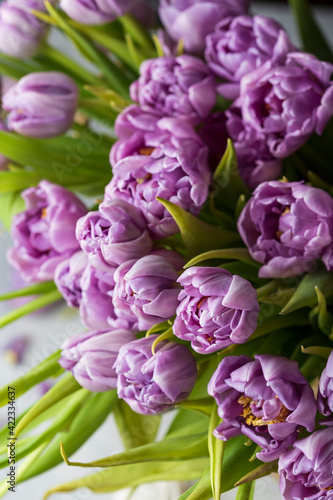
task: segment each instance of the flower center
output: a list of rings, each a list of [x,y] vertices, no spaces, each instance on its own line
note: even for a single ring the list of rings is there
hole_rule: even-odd
[[[155,149],[156,148],[150,147],[144,147],[139,149],[139,153],[140,155],[149,156],[152,154]]]
[[[141,184],[145,182],[146,181],[150,180],[152,178],[152,174],[150,173],[147,174],[147,175],[141,178],[136,179],[137,184]]]
[[[290,207],[287,206],[284,210],[280,217],[282,217],[287,214],[290,213]],[[276,238],[279,242],[280,240],[280,239],[283,233],[283,231],[279,230],[276,233]]]
[[[47,209],[45,208],[43,208],[41,214],[41,219],[45,219],[47,215]]]
[[[244,418],[247,425],[258,426],[266,426],[272,424],[284,422],[290,413],[290,411],[282,404],[280,411],[278,415],[275,419],[269,420],[264,420],[261,418],[253,415],[251,405],[253,403],[257,405],[258,403],[252,400],[252,398],[244,396],[241,396],[237,401],[243,406],[243,410],[240,416]]]

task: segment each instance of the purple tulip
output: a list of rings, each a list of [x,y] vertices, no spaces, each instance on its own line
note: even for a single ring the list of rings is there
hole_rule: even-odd
[[[332,415],[333,411],[333,350],[328,359],[325,369],[324,369],[320,378],[318,396],[317,398],[318,408],[321,414],[328,416]]]
[[[79,307],[81,302],[82,294],[82,288],[81,281],[83,273],[88,263],[88,258],[82,251],[78,251],[69,258],[58,265],[55,272],[54,280],[57,287],[69,307]]]
[[[297,438],[298,432],[303,426],[310,432],[315,429],[316,403],[311,387],[300,371],[296,362],[286,358],[268,355],[255,355],[255,360],[246,356],[229,356],[224,358],[213,375],[208,385],[208,393],[215,398],[218,406],[218,415],[224,420],[214,431],[215,437],[224,441],[232,437],[243,434],[259,445],[262,449],[256,456],[265,463],[278,458]]]
[[[9,56],[21,59],[25,59],[35,55],[46,32],[46,26],[35,17],[31,12],[32,9],[41,10],[45,10],[42,2],[30,0],[8,0],[0,4],[0,51]]]
[[[57,266],[61,262],[67,259],[80,248],[75,236],[75,228],[77,220],[87,212],[86,208],[76,196],[64,188],[46,181],[41,181],[37,187],[28,189],[23,192],[22,196],[26,204],[26,210],[14,217],[11,231],[14,242],[14,247],[8,251],[8,260],[20,273],[23,278],[28,281],[37,281],[52,280]]]
[[[333,462],[332,450],[333,448],[333,428],[329,427],[317,431],[306,437],[295,442],[292,448],[283,453],[279,460],[280,488],[280,492],[285,500],[331,500],[333,497],[333,482],[332,478]]]
[[[240,84],[242,77],[262,66],[265,62],[270,61],[274,64],[284,63],[287,53],[293,51],[294,47],[291,43],[288,36],[279,23],[269,17],[242,15],[234,18],[230,17],[224,19],[217,24],[214,32],[207,36],[205,56],[207,62],[212,71],[225,82],[218,86],[218,91],[223,97],[233,100],[239,96]]]
[[[173,331],[176,336],[184,340],[190,341],[193,349],[201,354],[208,354],[222,349],[234,343],[245,343],[256,329],[259,310],[259,306],[256,291],[248,281],[237,275],[233,275],[224,269],[213,267],[191,267],[183,272],[178,281],[183,288],[178,297],[180,302],[176,313],[176,317],[173,327]]]
[[[108,23],[125,14],[131,7],[133,3],[133,0],[60,0],[60,8],[72,19],[80,23],[88,25],[99,25]]]
[[[250,125],[242,120],[240,108],[234,107],[226,111],[227,120],[226,125],[229,137],[232,139],[235,149],[237,157],[239,172],[244,181],[250,189],[254,189],[262,182],[276,179],[280,176],[282,169],[282,160],[273,156],[269,150],[265,134],[257,130]]]
[[[74,377],[81,386],[90,391],[95,392],[104,392],[117,387],[117,376],[113,366],[121,347],[126,344],[135,340],[135,334],[125,329],[115,329],[115,330],[103,332],[86,332],[68,339],[62,346],[62,351],[59,363],[64,369],[71,371]]]
[[[228,16],[237,16],[246,12],[250,0],[168,0],[160,0],[159,12],[163,25],[173,39],[177,41],[181,39],[184,41],[185,51],[197,53],[203,52],[205,45],[205,41],[206,35],[213,32],[217,23]]]
[[[161,341],[155,349],[155,355],[152,354],[152,344],[158,336],[153,334],[147,338],[142,338],[129,343],[120,348],[118,357],[114,365],[118,377],[117,386],[118,397],[122,399],[136,412],[142,414],[157,414],[173,408],[175,404],[187,398],[195,385],[197,370],[195,358],[185,346],[172,342]]]
[[[80,305],[80,315],[82,320],[86,327],[92,330],[107,330],[111,327],[128,329],[131,330],[136,328],[133,326],[134,320],[131,318],[121,317],[115,312],[114,307],[113,300],[115,283],[114,278],[115,269],[110,266],[108,271],[97,269],[90,265],[88,265],[83,273],[81,281],[82,295]]]
[[[185,119],[194,126],[199,124],[205,120],[215,105],[216,99],[215,80],[206,64],[198,58],[188,55],[183,55],[176,57],[160,57],[144,61],[140,68],[140,78],[131,85],[130,92],[132,100],[138,103],[143,110],[165,116],[172,116]]]
[[[152,241],[149,235],[144,217],[138,209],[134,206],[121,199],[114,198],[101,204],[98,211],[90,212],[84,217],[79,220],[77,224],[76,235],[81,247],[88,256],[90,263],[97,268],[104,269],[110,265],[114,267],[134,258],[138,259],[150,253],[152,246]]]
[[[269,62],[246,76],[241,80],[241,89],[239,101],[242,111],[243,120],[248,123],[259,132],[265,134],[270,151],[276,158],[283,158],[289,156],[304,144],[313,133],[321,134],[333,114],[333,85],[330,79],[333,69],[333,65],[319,60],[311,54],[295,52],[289,54],[284,65],[274,66]]]
[[[105,199],[121,198],[140,209],[154,238],[162,238],[178,232],[178,226],[168,212],[156,198],[162,197],[197,215],[207,198],[211,175],[207,159],[208,152],[206,147],[190,125],[186,121],[173,118],[165,118],[161,119],[151,114],[144,112],[135,106],[131,106],[117,117],[116,126],[116,133],[120,139],[113,147],[111,151],[111,160],[114,176],[106,188]]]
[[[156,323],[162,322],[174,316],[177,308],[179,289],[176,283],[178,277],[178,273],[172,264],[164,257],[157,255],[149,255],[138,260],[131,260],[126,262],[117,268],[114,277],[116,283],[114,293],[113,300],[116,314],[120,317],[131,319],[140,330],[146,330]]]
[[[320,189],[305,185],[300,182],[291,183],[279,181],[273,181],[260,184],[243,210],[238,221],[238,230],[252,257],[263,264],[258,275],[265,278],[273,277],[280,278],[299,275],[312,269],[316,259],[321,258],[328,270],[333,269],[333,200],[329,194]]]
[[[59,72],[38,72],[28,74],[19,80],[3,97],[3,108],[7,111],[9,111],[8,122],[9,129],[26,136],[38,138],[45,138],[58,136],[71,127],[78,102],[78,90],[76,84],[71,78],[64,74]]]

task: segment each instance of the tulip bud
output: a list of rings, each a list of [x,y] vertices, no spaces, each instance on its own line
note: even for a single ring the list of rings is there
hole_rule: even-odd
[[[19,80],[3,97],[3,108],[9,112],[8,119],[8,127],[19,134],[31,137],[40,138],[45,138],[58,136],[68,130],[72,124],[78,101],[78,90],[74,81],[65,74],[58,72],[42,72],[38,73],[30,73]]]
[[[81,386],[92,392],[103,392],[117,387],[117,376],[113,366],[121,346],[135,340],[135,334],[130,331],[122,329],[117,329],[112,331],[100,332],[86,332],[66,340],[62,347],[61,357],[59,363],[63,368],[70,371]]]

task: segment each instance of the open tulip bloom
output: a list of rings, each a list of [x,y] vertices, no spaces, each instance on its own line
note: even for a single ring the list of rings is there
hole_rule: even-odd
[[[89,487],[91,496],[159,481],[183,481],[191,486],[177,500],[218,500],[235,487],[235,500],[266,500],[255,487],[257,479],[278,472],[281,498],[285,500],[333,500],[333,52],[312,15],[308,0],[291,1],[302,40],[296,44],[279,21],[253,10],[250,0],[59,0],[4,0],[0,6],[1,115],[0,120],[0,237],[11,234],[7,258],[13,282],[0,294],[0,304],[11,301],[0,320],[0,328],[33,312],[34,330],[40,321],[48,337],[49,313],[64,323],[55,345],[38,343],[39,365],[26,368],[31,346],[27,333],[3,340],[4,352],[19,376],[0,389],[0,406],[8,406],[0,434],[0,468],[4,469],[0,498],[22,487],[22,496],[31,497],[24,482],[60,464],[94,468],[83,477],[60,485],[51,485],[45,496]],[[107,456],[101,458],[96,445],[92,461],[80,462],[81,447],[103,423]],[[124,447],[116,456],[108,435],[111,413]],[[29,408],[15,400],[37,385],[41,396],[30,393]],[[71,42],[72,49],[57,42],[59,32]]]

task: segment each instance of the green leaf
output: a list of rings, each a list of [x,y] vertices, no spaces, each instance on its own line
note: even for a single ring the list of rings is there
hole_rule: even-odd
[[[225,441],[220,440],[216,438],[213,434],[214,429],[219,425],[220,421],[217,411],[217,405],[215,401],[212,408],[211,415],[210,424],[208,434],[208,444],[210,459],[210,472],[211,486],[214,500],[219,500],[220,498],[222,488],[221,479],[222,466],[223,462],[223,458],[225,446]]]
[[[185,245],[190,254],[195,255],[215,249],[228,247],[241,242],[238,233],[226,230],[217,226],[213,226],[202,221],[190,213],[171,202],[161,198],[157,198],[168,211],[176,222],[178,226]]]
[[[212,398],[208,397],[207,398],[186,400],[177,404],[175,407],[198,412],[207,416],[211,416],[212,410],[213,402]]]
[[[235,486],[239,486],[255,480],[264,477],[269,474],[273,472],[277,472],[278,468],[278,460],[274,460],[274,461],[268,463],[264,463],[244,476],[235,483]]]
[[[97,179],[101,181],[105,179],[107,183],[110,177],[110,166],[103,148],[103,136],[97,137],[92,133],[87,131],[85,138],[77,138],[62,136],[52,139],[33,139],[0,130],[0,152],[9,159],[22,165],[28,165],[34,168],[34,171],[21,170],[14,172],[0,172],[0,192],[9,191],[16,191],[37,184],[42,177],[59,184],[72,185],[77,185],[81,182],[89,180],[93,181]],[[82,152],[83,145],[86,149]],[[66,182],[63,182],[65,176]]]
[[[62,299],[62,296],[58,290],[56,289],[41,295],[37,298],[25,304],[6,314],[0,318],[0,328],[1,328],[20,318],[33,312],[41,309]]]
[[[318,300],[318,325],[321,331],[327,336],[331,338],[333,330],[333,315],[327,309],[326,299],[320,289],[316,286],[315,288]]]
[[[295,16],[303,44],[305,50],[316,55],[319,59],[333,63],[333,54],[331,49],[323,34],[316,21],[308,0],[288,0]]]
[[[60,442],[62,442],[69,456],[79,449],[86,441],[102,424],[109,415],[117,401],[117,396],[116,391],[109,391],[104,393],[92,394],[92,398],[80,408],[68,429],[57,435],[55,437],[43,451],[39,459],[28,468],[21,476],[20,482],[26,480],[52,468],[62,462],[60,450]]]
[[[16,441],[16,453],[15,458],[17,462],[33,451],[46,441],[48,442],[60,431],[69,425],[70,421],[72,421],[79,409],[87,398],[91,398],[91,393],[85,389],[81,389],[75,394],[65,399],[63,407],[59,409],[57,414],[52,422],[48,422],[47,428],[39,435],[26,438],[21,438]],[[0,467],[4,467],[8,465],[8,456],[7,453],[0,463]]]
[[[127,95],[130,82],[127,78],[115,64],[103,54],[103,52],[94,47],[90,41],[76,30],[71,27],[69,23],[65,20],[64,16],[51,5],[50,2],[46,1],[45,6],[50,15],[83,55],[89,60],[95,63],[105,77],[107,81],[114,89],[122,94]]]
[[[56,48],[45,43],[41,45],[38,55],[39,56],[42,54],[50,62],[53,69],[55,65],[59,66],[61,71],[65,72],[70,75],[76,80],[80,80],[82,83],[86,84],[87,82],[92,83],[96,83],[98,80],[97,76],[91,73],[85,69],[82,65],[77,63],[71,58],[67,57],[65,53],[57,50]]]
[[[148,48],[153,48],[154,46],[153,41],[148,31],[135,17],[128,13],[126,15],[119,17],[119,20],[122,25],[124,29],[125,33],[129,34],[133,40],[141,46]]]
[[[131,55],[125,42],[123,35],[117,36],[111,34],[109,29],[110,25],[105,26],[91,26],[85,25],[78,23],[72,22],[71,25],[77,30],[87,35],[90,39],[99,44],[102,45],[118,58],[127,66],[136,72],[137,68],[132,59]]]
[[[126,488],[135,487],[141,484],[158,481],[189,481],[194,480],[201,476],[208,464],[208,458],[196,459],[178,462],[150,462],[138,464],[127,465],[115,468],[110,468],[86,477],[70,482],[64,484],[51,489],[46,493],[43,500],[46,500],[52,493],[72,491],[78,488],[85,487],[95,492],[111,492]]]
[[[239,174],[237,156],[232,141],[228,138],[227,148],[213,176],[213,186],[214,190],[213,195],[215,202],[218,207],[224,207],[234,212],[239,208],[239,197],[250,197],[251,193],[247,187]]]
[[[133,41],[132,37],[128,34],[126,34],[125,37],[126,43],[128,50],[129,53],[131,57],[135,68],[137,73],[139,73],[139,69],[141,65],[141,63],[145,60],[145,56],[138,50]]]
[[[213,250],[206,252],[196,256],[185,264],[184,269],[186,269],[193,266],[198,264],[198,263],[212,259],[233,259],[238,260],[242,262],[248,263],[258,268],[260,265],[259,263],[252,259],[247,249],[243,248],[234,248],[230,249]]]
[[[209,420],[203,414],[190,412],[182,408],[177,414],[170,426],[170,427],[166,435],[167,438],[175,438],[181,436],[187,436],[193,434],[206,433],[208,432]]]
[[[238,436],[240,437],[233,438],[226,442],[222,467],[221,486],[222,484],[221,493],[228,491],[233,488],[237,480],[241,477],[255,469],[261,464],[257,459],[251,462],[249,460],[254,452],[254,446],[244,446],[244,436]],[[209,500],[212,495],[212,491],[210,479],[210,472],[208,468],[200,481],[181,496],[178,500]]]
[[[116,466],[155,461],[174,461],[187,460],[195,458],[199,458],[208,456],[207,441],[207,437],[206,433],[203,433],[194,435],[176,438],[171,438],[129,449],[121,453],[94,461],[89,463],[75,462],[71,462],[67,459],[64,448],[62,451],[63,458],[68,465],[80,467],[98,467],[107,468],[111,466]]]
[[[156,436],[160,422],[160,416],[154,415],[142,415],[134,412],[124,401],[120,399],[115,407],[114,414],[115,420],[126,451],[127,450],[153,442]]]
[[[91,398],[78,412],[71,424],[69,429],[56,436],[50,443],[44,443],[36,450],[30,454],[17,470],[17,484],[22,482],[46,471],[62,462],[62,458],[60,452],[60,441],[65,445],[68,453],[72,454],[100,427],[112,410],[117,400],[116,391],[110,391],[105,393],[93,394]],[[0,496],[7,492],[8,486],[5,479],[0,486]]]
[[[296,291],[285,307],[282,309],[281,314],[285,315],[304,307],[311,307],[317,303],[316,285],[321,291],[326,298],[333,296],[333,272],[327,272],[327,269],[319,268],[321,269],[305,275],[301,281]]]
[[[61,352],[59,349],[58,351],[53,354],[31,370],[26,374],[12,382],[10,386],[15,388],[15,393],[16,399],[34,386],[50,377],[63,371],[58,362]],[[0,389],[0,407],[6,405],[8,401],[8,384]]]
[[[15,192],[9,192],[5,194],[0,195],[0,218],[6,230],[10,231],[12,220],[15,215],[23,211],[25,207],[24,199],[21,196],[21,191],[17,191]]]
[[[43,69],[39,64],[33,61],[29,62],[13,58],[2,53],[0,53],[0,69],[1,73],[8,76],[18,80],[27,74],[31,72],[42,71]]]
[[[11,194],[18,191],[31,187],[37,184],[41,180],[41,176],[34,172],[21,170],[13,172],[9,171],[4,171],[0,172],[0,194]],[[0,148],[2,153],[7,148],[7,144],[1,144]],[[0,131],[0,141],[1,139],[1,135],[2,131]],[[9,155],[5,155],[12,159]]]
[[[207,468],[201,479],[188,490],[177,499],[180,500],[209,500],[211,497],[211,491],[210,472],[210,468]]]
[[[153,325],[146,333],[146,337],[156,333],[160,333],[165,331],[169,329],[170,327],[170,320],[169,320]]]
[[[122,111],[132,103],[123,97],[118,93],[111,89],[109,89],[104,87],[100,87],[88,85],[84,88],[105,102],[113,108],[118,113]]]
[[[311,354],[319,356],[327,360],[332,351],[332,348],[328,347],[318,346],[313,346],[305,347],[301,346],[302,353],[305,354]]]
[[[81,387],[74,378],[71,373],[67,373],[28,411],[16,427],[15,433],[15,437],[18,437],[20,434],[29,424],[32,421],[41,414],[59,401],[63,399],[67,396],[74,393],[80,389]]]

